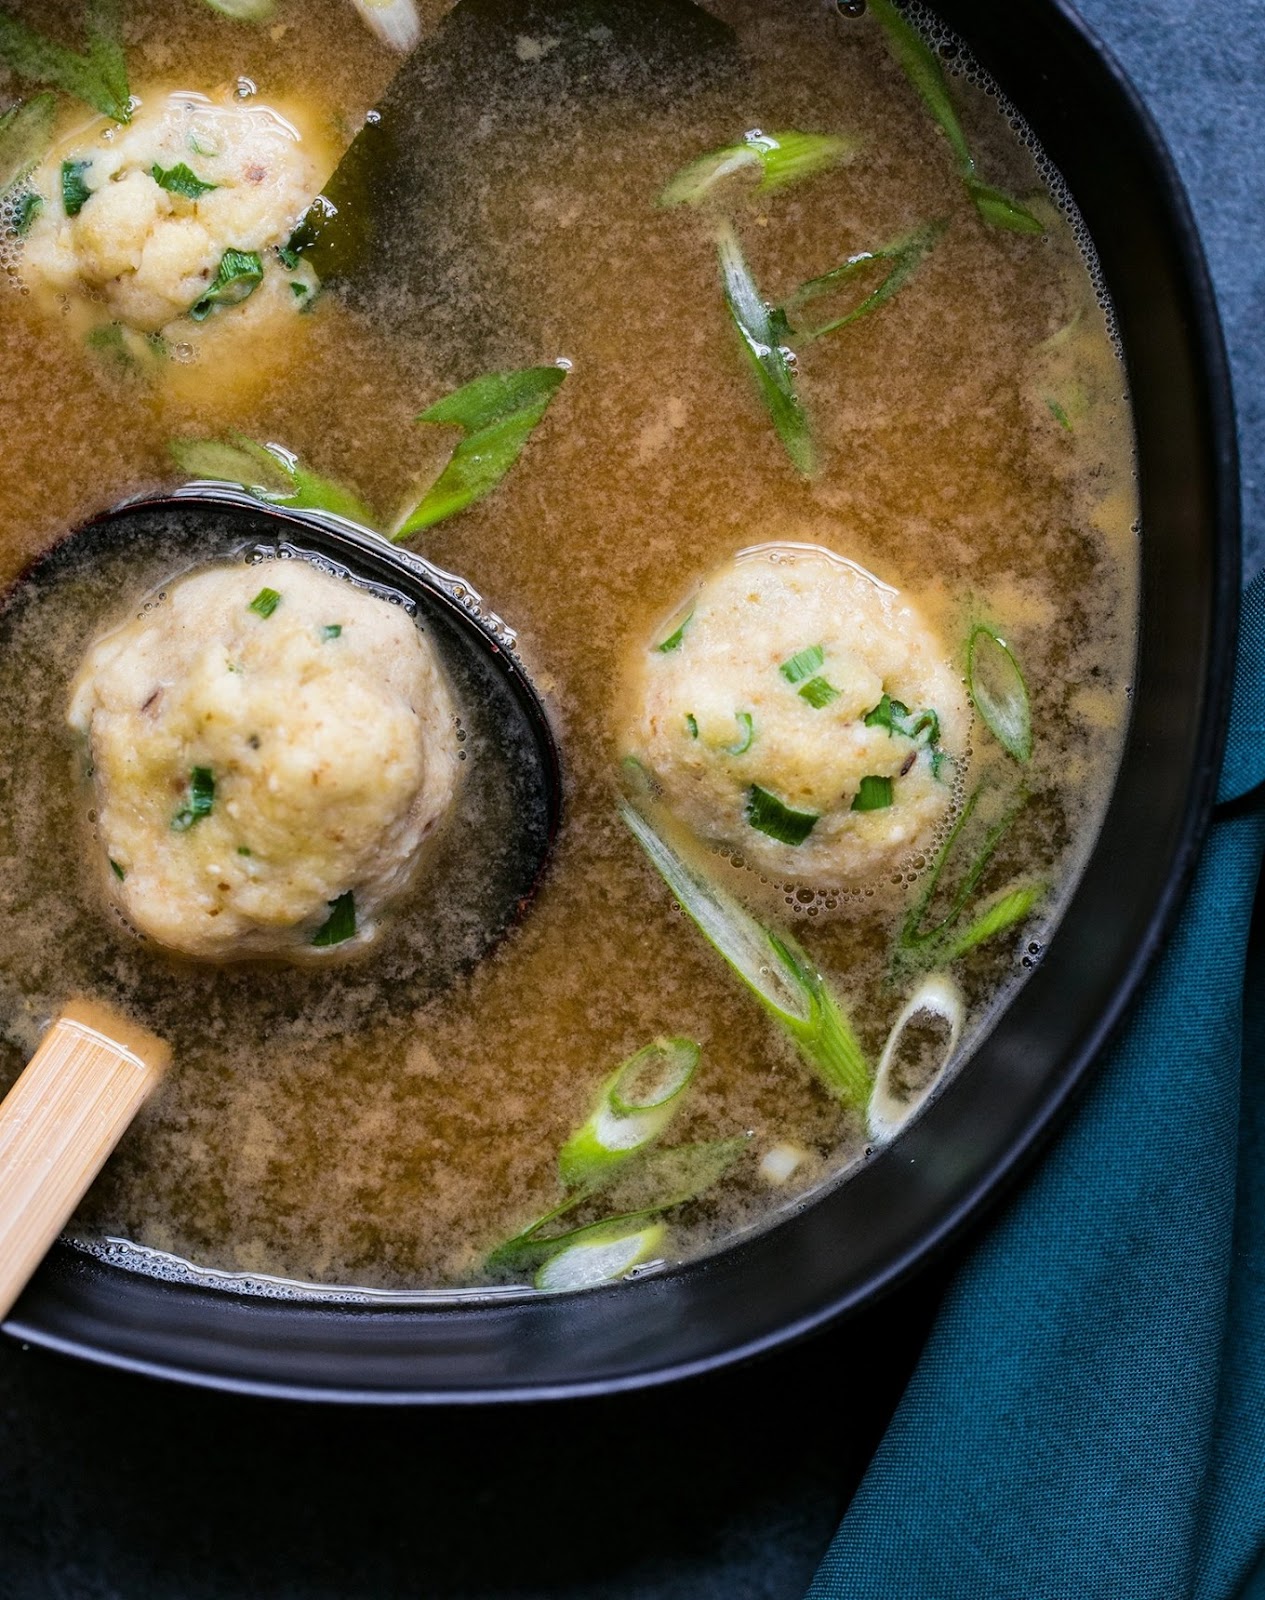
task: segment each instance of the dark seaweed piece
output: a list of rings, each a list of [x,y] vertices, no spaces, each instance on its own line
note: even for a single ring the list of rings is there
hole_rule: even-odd
[[[441,362],[461,371],[529,366],[541,358],[532,333],[541,317],[526,301],[530,272],[513,273],[530,232],[528,215],[515,227],[515,209],[528,200],[510,191],[497,194],[499,225],[493,234],[486,225],[486,206],[498,173],[513,171],[525,142],[544,148],[569,138],[576,109],[626,99],[651,119],[657,105],[675,104],[733,72],[738,54],[732,31],[690,0],[460,0],[436,31],[408,58],[288,245],[309,260],[324,284],[336,284],[351,305],[437,353]],[[522,41],[546,40],[549,49],[526,60]],[[467,286],[458,309],[449,288],[455,278]]]

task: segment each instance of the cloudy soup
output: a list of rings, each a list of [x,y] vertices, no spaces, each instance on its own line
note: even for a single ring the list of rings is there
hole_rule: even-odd
[[[174,1066],[81,1206],[72,1237],[139,1270],[393,1291],[582,1287],[696,1256],[793,1210],[873,1156],[957,1070],[1042,956],[1100,824],[1127,725],[1138,561],[1130,408],[1110,315],[1076,211],[1019,119],[927,13],[814,0],[566,6],[484,0],[360,9],[349,0],[276,0],[231,17],[199,0],[84,6],[77,0],[10,0],[1,42],[0,578],[0,1087],[13,1079],[60,1008],[77,995],[109,1002],[171,1042]],[[213,478],[275,503],[347,516],[465,578],[512,627],[563,756],[562,822],[541,878],[507,927],[486,938],[470,891],[515,823],[514,755],[483,730],[476,692],[434,667],[418,625],[363,594],[340,610],[341,580],[269,564],[248,575],[231,543],[208,564],[180,541],[58,543],[122,499],[166,491]]]

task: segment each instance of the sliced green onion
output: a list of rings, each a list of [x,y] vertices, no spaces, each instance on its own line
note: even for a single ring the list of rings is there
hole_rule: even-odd
[[[658,653],[671,653],[680,648],[689,624],[693,617],[695,608],[692,604],[688,611],[666,638],[654,648]]]
[[[745,819],[751,827],[781,843],[790,846],[800,846],[808,838],[819,819],[819,814],[798,811],[788,806],[775,795],[758,785],[748,787],[744,807]]]
[[[258,24],[270,19],[275,11],[275,0],[205,0],[212,9],[234,20]]]
[[[651,1219],[700,1197],[723,1178],[748,1147],[748,1135],[643,1151],[633,1160],[598,1174],[588,1186],[574,1192],[557,1206],[491,1252],[486,1263],[489,1269],[530,1268],[566,1245],[601,1231]],[[550,1227],[600,1194],[619,1213],[600,1222],[560,1231]]]
[[[415,419],[420,422],[458,427],[465,433],[434,484],[391,536],[401,541],[468,507],[491,492],[514,465],[568,372],[560,366],[544,366],[482,376],[435,403]]]
[[[793,130],[767,135],[756,129],[744,134],[742,141],[699,157],[680,170],[661,193],[658,204],[667,208],[685,203],[696,206],[706,199],[717,184],[741,170],[759,174],[758,191],[767,191],[805,179],[839,164],[855,147],[854,142],[837,136],[806,133]]]
[[[1030,703],[1024,678],[1012,652],[1004,640],[988,626],[981,624],[973,628],[968,647],[968,684],[973,701],[987,727],[1002,746],[1016,760],[1024,764],[1031,759],[1033,744]]]
[[[989,826],[943,916],[927,927],[928,912],[948,860],[954,854],[984,790],[982,785],[971,794],[939,852],[921,894],[907,916],[900,932],[898,961],[945,965],[1023,920],[1047,890],[1044,884],[1019,885],[994,896],[965,928],[954,932],[1000,843],[1027,802],[1027,794],[1020,793],[996,822]]]
[[[929,753],[932,777],[939,780],[944,764],[951,759],[939,746],[941,732],[938,714],[932,707],[912,713],[906,705],[884,693],[879,702],[863,719],[865,727],[884,727],[891,736],[900,735],[924,746]]]
[[[953,854],[984,792],[983,784],[970,795],[960,812],[933,863],[921,893],[907,915],[900,936],[900,945],[907,950],[930,943],[955,923],[975,889],[997,847],[1013,822],[1023,801],[1017,803],[990,829],[954,895],[944,916],[930,928],[923,926],[947,862]]]
[[[126,871],[117,861],[112,858],[108,858],[110,867],[115,877],[120,881],[124,881],[126,877]]]
[[[269,587],[263,587],[246,608],[264,619],[268,619],[273,615],[281,601],[281,596],[279,592]]]
[[[326,624],[321,627],[320,634],[322,642],[328,642],[340,637],[342,632],[342,624]]]
[[[807,648],[797,653],[780,665],[778,670],[783,678],[792,685],[798,684],[812,677],[824,663],[825,655],[824,646],[819,644]]]
[[[215,798],[215,779],[211,769],[204,767],[195,767],[190,774],[187,803],[174,816],[171,823],[172,830],[180,832],[186,831],[212,812]]]
[[[815,709],[822,709],[840,697],[840,692],[823,676],[815,676],[800,686],[798,690],[799,696]]]
[[[654,1257],[659,1250],[666,1235],[664,1224],[655,1223],[634,1232],[621,1234],[600,1231],[565,1248],[545,1263],[534,1279],[536,1289],[549,1293],[587,1289],[625,1277],[634,1267]]]
[[[422,27],[415,0],[352,0],[363,20],[386,46],[401,55],[408,55],[420,40]]]
[[[5,12],[0,10],[0,58],[20,77],[69,93],[118,123],[129,123],[132,111],[126,66],[120,41],[117,0],[88,0],[86,19],[86,51],[80,55],[50,39]]]
[[[633,1055],[604,1083],[588,1119],[568,1138],[559,1155],[559,1174],[565,1187],[589,1186],[659,1139],[681,1106],[682,1097],[695,1072],[700,1054],[698,1045],[686,1038],[656,1039]]]
[[[646,797],[658,791],[657,781],[649,768],[635,756],[628,754],[621,759],[620,768],[629,791],[640,797]]]
[[[237,484],[266,502],[293,509],[312,509],[330,512],[372,528],[374,516],[352,490],[307,470],[293,453],[274,443],[264,444],[233,433],[227,441],[208,439],[177,439],[169,442],[169,453],[191,478],[216,480]]]
[[[893,55],[947,137],[965,187],[984,220],[996,226],[1022,232],[1043,232],[1040,222],[1015,201],[977,179],[975,163],[958,118],[945,73],[935,53],[890,0],[869,0],[868,8],[884,30]]]
[[[165,359],[168,354],[168,346],[159,334],[146,334],[120,323],[114,322],[99,325],[90,330],[86,338],[88,347],[106,359],[119,371],[133,373],[142,371]]]
[[[1045,396],[1045,402],[1051,414],[1063,429],[1067,431],[1072,431],[1072,424],[1067,411],[1064,406],[1051,396]]]
[[[328,904],[330,913],[325,922],[312,937],[310,945],[320,948],[336,946],[354,937],[356,930],[356,911],[353,891],[347,891]]]
[[[793,464],[804,476],[811,476],[817,469],[817,456],[808,419],[798,396],[792,371],[793,352],[783,343],[787,330],[785,315],[765,302],[752,276],[732,227],[726,223],[718,229],[717,246],[726,302],[732,320],[740,336],[752,375],[779,437]]]
[[[283,495],[291,491],[293,480],[286,462],[265,449],[263,459],[241,444],[212,439],[177,438],[169,441],[169,452],[182,470],[192,478],[230,482],[264,495]]]
[[[223,253],[215,277],[207,289],[190,308],[187,314],[192,320],[199,322],[206,320],[217,307],[237,305],[248,299],[263,280],[264,268],[260,253],[230,248]]]
[[[91,169],[91,160],[63,161],[60,171],[60,190],[65,214],[72,218],[78,216],[94,191],[88,187],[83,175]]]
[[[167,191],[194,201],[218,188],[217,184],[201,181],[185,163],[178,163],[168,170],[155,163],[151,168],[151,176],[160,187]]]
[[[945,974],[934,972],[920,982],[894,1023],[881,1054],[867,1111],[867,1123],[872,1140],[885,1142],[891,1139],[929,1095],[949,1064],[960,1040],[965,1016],[965,1006],[959,987]],[[902,1036],[911,1022],[921,1014],[938,1017],[948,1024],[948,1036],[940,1062],[925,1084],[907,1096],[898,1095],[893,1084],[893,1073]]]
[[[19,237],[25,237],[44,206],[44,199],[38,192],[28,191],[17,202],[13,222],[13,231]]]
[[[239,856],[248,857],[252,856],[253,852],[248,846],[242,845],[236,846],[236,852]]]
[[[965,187],[981,216],[987,223],[1011,232],[1032,235],[1045,234],[1044,225],[1035,215],[1006,193],[973,177],[964,177]]]
[[[949,937],[940,948],[937,958],[947,963],[955,960],[977,946],[1025,920],[1047,890],[1045,883],[1035,883],[1002,891],[994,897],[964,930]]]
[[[824,295],[835,293],[859,275],[868,273],[876,264],[891,263],[878,285],[850,311],[814,328],[797,328],[796,335],[800,342],[813,341],[861,320],[895,296],[914,275],[948,225],[938,220],[878,249],[860,252],[830,271],[805,282],[786,305],[788,317],[794,320],[799,307]]]
[[[870,812],[889,808],[893,802],[893,779],[889,776],[866,775],[861,778],[857,793],[854,798],[850,809],[855,812]]]
[[[740,732],[739,740],[733,745],[726,747],[726,753],[733,756],[738,756],[746,753],[751,747],[755,737],[754,717],[746,711],[735,712],[735,719],[739,726]]]
[[[686,713],[685,718],[686,726],[691,738],[696,739],[699,737],[699,729],[697,719],[692,713]]]
[[[0,200],[7,199],[29,176],[46,154],[51,143],[56,113],[56,103],[52,94],[42,93],[29,100],[13,106],[0,117]],[[16,230],[21,234],[29,224],[29,216],[24,224],[19,223]],[[39,200],[38,195],[23,198]]]
[[[939,742],[940,728],[938,714],[931,708],[914,713],[903,703],[884,693],[877,705],[863,717],[864,725],[868,727],[883,727],[892,735],[900,735],[913,739],[920,739],[925,733],[928,743],[933,745]]]
[[[817,1071],[831,1092],[846,1104],[860,1106],[867,1098],[871,1080],[869,1068],[843,1011],[807,955],[789,937],[764,927],[726,891],[694,870],[636,809],[621,801],[620,814],[678,902],[713,947],[771,1015],[788,1032],[809,1064]]]

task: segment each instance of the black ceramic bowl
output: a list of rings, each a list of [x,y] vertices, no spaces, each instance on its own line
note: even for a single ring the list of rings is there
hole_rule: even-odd
[[[1087,1075],[1167,929],[1192,867],[1213,797],[1232,667],[1239,569],[1234,433],[1226,365],[1210,286],[1188,206],[1157,132],[1118,69],[1059,0],[944,0],[937,8],[1026,117],[1073,192],[1097,247],[1125,347],[1135,413],[1144,536],[1142,618],[1133,720],[1114,798],[1082,882],[1040,967],[970,1064],[894,1145],[801,1213],[708,1259],[625,1284],[576,1295],[354,1304],[297,1303],[151,1279],[58,1246],[19,1304],[7,1330],[26,1340],[121,1367],[244,1391],[335,1400],[488,1401],[608,1392],[678,1378],[770,1349],[855,1310],[926,1263],[1031,1158]]]

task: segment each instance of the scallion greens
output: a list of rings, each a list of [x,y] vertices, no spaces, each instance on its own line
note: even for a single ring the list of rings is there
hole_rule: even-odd
[[[160,187],[169,192],[194,201],[213,191],[219,186],[202,180],[184,163],[178,163],[167,170],[155,163],[151,168],[151,176]]]
[[[28,191],[21,196],[15,207],[13,219],[13,231],[20,238],[25,236],[44,207],[43,197],[35,191]]]
[[[936,54],[891,0],[868,0],[868,9],[882,27],[894,56],[945,134],[954,155],[963,184],[981,216],[992,225],[1016,232],[1035,234],[1044,232],[1041,222],[1014,199],[980,179],[955,107],[946,76]]]
[[[275,0],[206,0],[206,4],[212,9],[234,20],[258,24],[270,19],[275,11]]]
[[[864,715],[864,726],[885,728],[891,736],[900,735],[926,747],[930,755],[933,776],[939,778],[944,763],[950,759],[939,745],[941,731],[938,713],[930,708],[913,712],[902,702],[884,693],[877,705]]]
[[[744,711],[737,711],[734,716],[739,728],[739,737],[734,743],[726,748],[726,753],[733,756],[743,755],[749,751],[755,739],[755,723],[751,713]]]
[[[746,1134],[727,1139],[711,1140],[649,1150],[622,1166],[596,1175],[587,1185],[570,1193],[562,1202],[491,1252],[486,1263],[491,1270],[528,1270],[573,1243],[658,1217],[701,1197],[723,1179],[749,1146]],[[598,1201],[612,1213],[603,1220],[576,1225],[559,1225]]]
[[[354,892],[349,890],[329,903],[329,916],[312,937],[310,942],[313,947],[324,948],[335,946],[353,938],[357,930],[357,924]]]
[[[818,644],[806,648],[798,652],[780,665],[778,671],[788,684],[796,685],[813,677],[824,663],[825,655],[824,646]]]
[[[815,709],[823,709],[840,697],[840,692],[824,676],[814,676],[799,686],[798,691],[799,696]]]
[[[855,323],[876,310],[893,297],[908,283],[945,230],[946,223],[936,221],[875,250],[858,252],[839,266],[804,283],[787,302],[785,312],[798,344],[809,343]],[[799,317],[800,308],[821,297],[835,294],[855,280],[869,276],[876,266],[885,266],[886,270],[877,285],[852,309],[815,327],[802,327]]]
[[[589,1186],[650,1146],[663,1135],[680,1106],[682,1098],[693,1077],[699,1058],[699,1045],[685,1038],[658,1039],[632,1055],[602,1086],[589,1117],[569,1138],[559,1154],[559,1173],[565,1188]]]
[[[602,1085],[587,1120],[571,1134],[559,1153],[558,1174],[566,1194],[562,1201],[491,1252],[486,1261],[490,1270],[528,1271],[583,1247],[625,1236],[634,1225],[641,1229],[656,1218],[699,1197],[721,1180],[747,1147],[747,1135],[662,1148],[657,1143],[679,1111],[698,1064],[699,1046],[687,1038],[666,1038],[653,1041],[625,1061]],[[607,1216],[576,1225],[575,1217],[599,1204]],[[622,1275],[622,1271],[603,1275],[600,1281]]]
[[[268,503],[292,509],[323,510],[369,527],[374,527],[374,515],[351,489],[315,474],[301,464],[297,456],[276,443],[259,443],[234,432],[226,440],[181,438],[170,441],[169,450],[174,460],[192,478],[234,483]]]
[[[87,184],[85,177],[92,164],[90,160],[68,161],[62,162],[60,170],[60,191],[64,210],[67,217],[77,217],[94,192]]]
[[[18,77],[69,93],[118,123],[129,123],[132,111],[127,71],[120,40],[117,0],[86,0],[85,52],[77,53],[42,34],[5,11],[0,10],[0,57]]]
[[[889,776],[866,775],[861,778],[857,791],[850,808],[852,812],[863,813],[890,808],[893,803],[893,779]]]
[[[56,112],[55,98],[44,92],[9,108],[0,118],[0,202],[7,200],[25,181],[46,154],[51,143]],[[34,215],[27,202],[43,203],[34,193],[21,197],[26,209],[15,222],[15,232],[24,233]]]
[[[652,1223],[648,1226],[629,1232],[614,1231],[609,1225],[588,1230],[587,1236],[576,1240],[548,1259],[533,1279],[536,1289],[549,1293],[587,1289],[622,1279],[637,1266],[653,1258],[659,1251],[666,1235],[663,1223]]]
[[[626,802],[621,802],[621,816],[678,902],[713,947],[780,1026],[784,1028],[833,1094],[844,1103],[859,1108],[869,1095],[871,1072],[844,1012],[808,956],[788,936],[765,927],[721,887],[690,866],[640,812]]]
[[[972,826],[974,815],[986,792],[982,784],[968,798],[936,857],[920,893],[906,917],[898,938],[897,966],[947,964],[1025,919],[1047,890],[1043,882],[1015,885],[990,899],[962,929],[959,925],[996,851],[1027,803],[1028,796],[1021,792],[998,809],[996,796],[990,796],[996,816],[982,830]],[[932,907],[948,863],[965,848],[971,851],[967,866],[941,915],[933,918]]]
[[[688,627],[693,617],[695,608],[692,604],[688,611],[661,642],[653,648],[659,653],[671,653],[679,649],[684,639]]]
[[[658,204],[667,208],[683,204],[697,206],[710,197],[718,185],[739,172],[758,177],[757,192],[766,192],[809,177],[840,164],[855,148],[853,141],[832,135],[814,134],[791,130],[769,135],[755,128],[744,134],[741,141],[698,157],[679,171],[661,193]]]
[[[275,612],[282,598],[280,593],[270,587],[263,587],[246,608],[263,619],[269,619]]]
[[[395,541],[406,539],[480,500],[492,490],[511,469],[566,376],[567,369],[561,366],[544,366],[482,376],[432,405],[418,416],[418,422],[458,427],[464,434],[434,484],[393,533]]]
[[[717,231],[717,247],[725,300],[760,394],[784,448],[798,472],[809,477],[817,470],[817,454],[808,418],[798,395],[794,375],[795,353],[787,346],[788,327],[784,311],[767,303],[759,291],[732,226],[724,222]]]
[[[193,321],[204,321],[218,307],[240,304],[251,295],[263,280],[264,268],[262,259],[258,252],[246,251],[230,248],[223,253],[215,276],[208,287],[189,309],[187,314]]]
[[[972,631],[968,645],[968,685],[973,702],[989,730],[1007,752],[1018,762],[1027,763],[1031,759],[1033,744],[1030,702],[1025,681],[1014,655],[1004,639],[987,625],[979,624]]]
[[[186,802],[173,816],[171,826],[174,831],[181,832],[187,831],[213,811],[215,796],[215,779],[211,769],[199,766],[192,769],[189,777]]]
[[[744,805],[744,818],[752,828],[785,845],[798,847],[804,843],[819,820],[819,814],[797,810],[788,805],[770,791],[753,783],[747,790]]]

